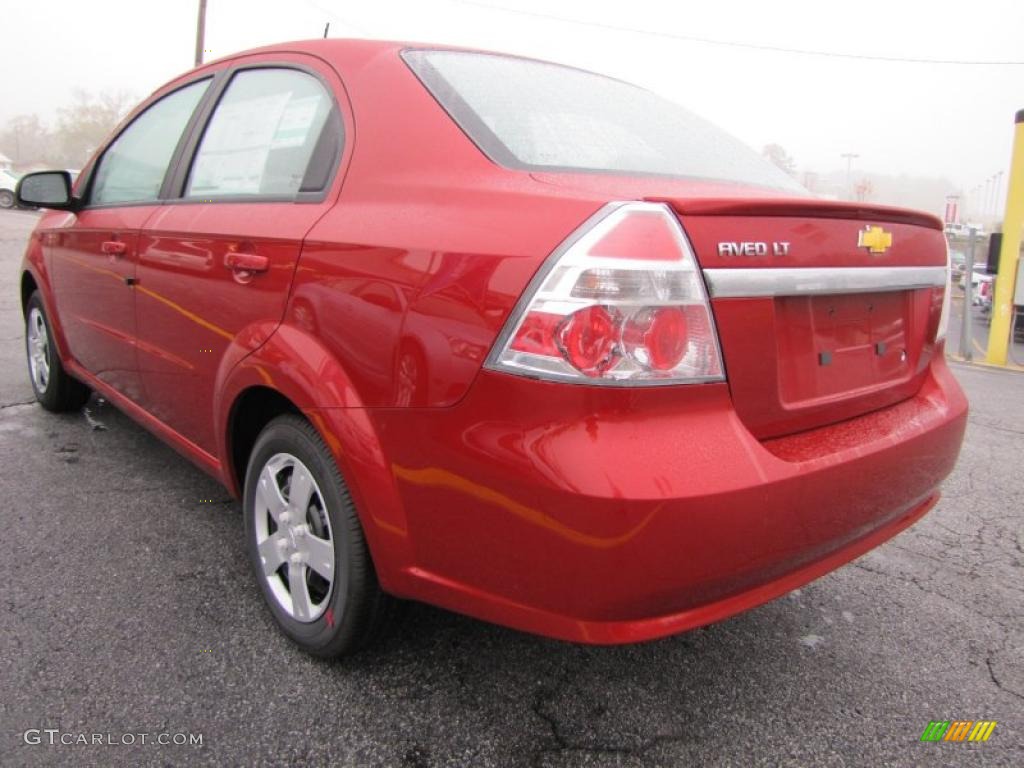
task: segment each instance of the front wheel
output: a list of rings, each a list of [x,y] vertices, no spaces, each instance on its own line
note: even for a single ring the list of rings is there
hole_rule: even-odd
[[[302,418],[286,414],[271,421],[258,438],[248,463],[244,496],[244,509],[247,545],[253,570],[269,609],[283,632],[306,652],[328,659],[354,652],[377,637],[395,612],[396,600],[381,592],[359,520],[335,461],[317,431]]]
[[[5,209],[13,208],[15,204],[15,198],[13,193],[8,190],[0,190],[0,208]]]
[[[90,397],[90,389],[68,375],[64,369],[52,339],[52,331],[39,292],[35,291],[31,296],[26,307],[26,348],[30,378],[36,398],[45,409],[56,412],[73,411],[79,409]]]

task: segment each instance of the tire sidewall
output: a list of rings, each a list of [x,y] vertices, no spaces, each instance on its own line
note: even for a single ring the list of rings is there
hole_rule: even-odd
[[[304,649],[315,654],[320,651],[327,655],[334,655],[333,649],[348,643],[355,630],[351,608],[350,586],[353,582],[350,528],[351,503],[339,484],[338,472],[332,458],[302,429],[286,417],[271,422],[257,440],[247,468],[243,502],[246,543],[252,569],[267,606],[284,633]],[[263,572],[256,542],[255,513],[255,492],[260,473],[269,458],[281,452],[293,454],[310,470],[326,505],[334,546],[334,581],[327,608],[315,621],[308,623],[299,622],[287,614],[271,592]]]

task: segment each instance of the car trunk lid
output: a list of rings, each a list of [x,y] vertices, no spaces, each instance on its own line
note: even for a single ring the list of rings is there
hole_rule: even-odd
[[[939,220],[926,214],[895,208],[812,200],[660,199],[676,211],[705,273],[734,405],[745,425],[759,438],[774,437],[845,420],[913,396],[921,386],[928,364],[934,355],[945,282],[945,242]]]

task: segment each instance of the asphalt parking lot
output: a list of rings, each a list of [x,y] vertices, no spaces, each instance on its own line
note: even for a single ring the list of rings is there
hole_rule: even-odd
[[[111,407],[94,399],[77,415],[54,416],[34,404],[25,368],[17,282],[20,257],[35,215],[0,210],[0,539],[0,765],[120,765],[597,766],[769,765],[814,766],[1024,766],[1024,374],[954,365],[973,405],[964,453],[939,505],[920,523],[876,551],[782,599],[704,630],[648,644],[613,648],[582,647],[536,638],[423,606],[413,606],[399,633],[380,647],[338,664],[315,661],[295,650],[275,629],[247,569],[239,508],[216,483]],[[27,728],[121,739],[126,734],[202,734],[202,745],[25,744]],[[930,720],[995,720],[998,724],[987,743],[922,743],[919,738]]]

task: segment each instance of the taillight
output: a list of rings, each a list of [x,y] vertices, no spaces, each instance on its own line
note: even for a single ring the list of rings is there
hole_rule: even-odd
[[[603,385],[648,385],[690,383],[724,380],[717,336],[705,289],[694,254],[676,217],[666,205],[649,203],[614,203],[605,207],[569,237],[551,256],[521,298],[487,360],[487,367],[528,376]]]

